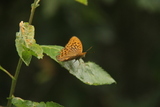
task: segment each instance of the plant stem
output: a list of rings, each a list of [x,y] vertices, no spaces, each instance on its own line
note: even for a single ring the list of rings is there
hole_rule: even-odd
[[[15,78],[6,70],[1,66],[0,65],[0,69],[3,71],[13,79]]]
[[[22,60],[20,57],[19,60],[16,70],[14,77],[14,79],[12,79],[12,82],[9,96],[7,104],[7,107],[11,107],[11,102],[13,94],[14,94],[17,81],[21,66],[22,66]],[[29,24],[33,23],[32,22],[35,10],[39,5],[38,2],[39,4],[40,0],[34,0],[34,2],[31,6],[31,12],[29,20]]]
[[[16,71],[14,77],[16,79],[12,79],[12,81],[10,93],[7,105],[7,107],[11,107],[11,100],[13,93],[14,95],[15,88],[17,81],[20,70],[22,64],[22,60],[20,58],[16,69]]]
[[[34,14],[36,9],[39,5],[38,2],[39,4],[40,0],[34,0],[34,2],[31,6],[31,12],[29,20],[29,24],[31,24],[32,23]]]
[[[32,23],[35,10],[34,8],[31,8],[31,12],[29,20],[29,24],[31,24]],[[32,5],[33,5],[33,4],[32,3]]]

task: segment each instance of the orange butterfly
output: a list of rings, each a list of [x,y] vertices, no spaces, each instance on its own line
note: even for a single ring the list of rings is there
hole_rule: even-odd
[[[60,61],[68,61],[74,59],[79,59],[85,56],[86,52],[81,52],[83,51],[83,47],[81,42],[80,39],[75,36],[73,36],[66,45],[60,52],[60,54],[56,56],[57,60]]]

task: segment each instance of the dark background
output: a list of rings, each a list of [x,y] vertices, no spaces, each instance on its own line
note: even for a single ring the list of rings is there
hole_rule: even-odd
[[[46,56],[41,60],[33,58],[29,67],[28,67],[23,64],[19,77],[15,93],[15,96],[28,100],[37,101],[53,101],[65,106],[66,107],[160,107],[160,1],[156,0],[89,0],[89,5],[85,6],[77,2],[70,0],[42,0],[39,7],[37,9],[34,17],[33,24],[36,30],[35,38],[38,44],[45,45],[59,45],[64,46],[72,36],[76,36],[80,38],[83,43],[84,51],[93,45],[93,48],[89,51],[84,59],[86,61],[92,61],[98,64],[104,69],[116,80],[117,84],[98,86],[90,86],[83,83],[58,64],[53,60]],[[33,0],[15,0],[9,1],[3,0],[0,4],[0,64],[12,74],[14,74],[19,58],[16,51],[15,44],[15,34],[19,29],[19,21],[28,21],[30,13],[30,6]],[[11,78],[2,71],[0,71],[0,105],[6,105],[11,83]]]

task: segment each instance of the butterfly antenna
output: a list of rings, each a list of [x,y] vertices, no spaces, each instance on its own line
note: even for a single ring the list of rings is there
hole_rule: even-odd
[[[90,50],[92,47],[92,46],[86,50],[86,52]]]

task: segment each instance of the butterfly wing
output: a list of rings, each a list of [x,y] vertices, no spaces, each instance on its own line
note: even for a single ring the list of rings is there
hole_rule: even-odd
[[[60,51],[60,55],[57,56],[57,60],[60,61],[65,61],[75,59],[79,57],[80,57],[86,53],[84,52],[83,54],[82,51],[83,49],[81,41],[79,40],[80,39],[75,36],[73,36],[66,45],[65,48],[64,48]]]

